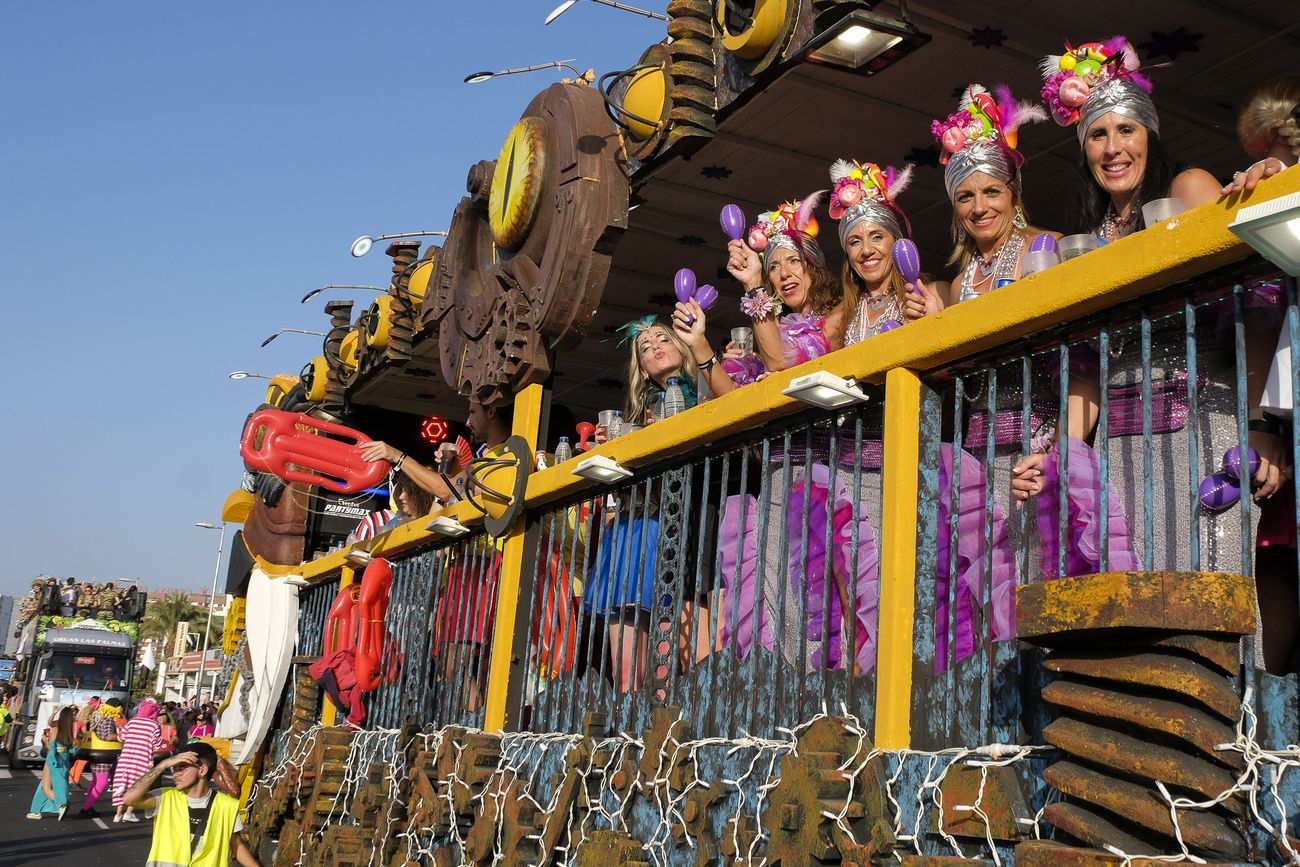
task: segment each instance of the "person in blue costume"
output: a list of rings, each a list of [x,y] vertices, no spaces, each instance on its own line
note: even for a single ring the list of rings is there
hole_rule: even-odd
[[[653,487],[648,498],[643,484],[607,499],[597,547],[596,567],[583,594],[584,611],[606,620],[614,687],[620,693],[637,689],[645,677],[649,636],[649,615],[653,608],[659,529],[657,494]],[[625,425],[644,425],[658,421],[656,410],[672,376],[678,378],[686,409],[698,404],[697,379],[700,370],[689,348],[669,324],[651,315],[622,326],[629,349],[626,402],[623,419]],[[604,441],[607,432],[597,429],[597,442]]]
[[[68,779],[74,745],[73,731],[77,713],[76,707],[68,706],[60,712],[52,737],[48,739],[46,760],[27,815],[28,819],[39,819],[48,814],[56,815],[61,821],[68,806]]]

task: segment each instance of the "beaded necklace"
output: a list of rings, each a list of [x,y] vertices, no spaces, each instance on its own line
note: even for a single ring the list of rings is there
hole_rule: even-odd
[[[1025,246],[1024,235],[1017,231],[1012,234],[997,251],[986,257],[977,254],[971,258],[963,273],[959,301],[964,301],[976,297],[979,293],[975,289],[976,285],[983,284],[992,277],[990,288],[995,288],[1000,281],[1013,279]],[[977,270],[981,276],[976,280]]]
[[[1122,218],[1118,215],[1113,203],[1109,204],[1107,211],[1098,233],[1103,240],[1112,241],[1125,236],[1135,229],[1140,212],[1141,204],[1139,200],[1135,199],[1128,215]]]

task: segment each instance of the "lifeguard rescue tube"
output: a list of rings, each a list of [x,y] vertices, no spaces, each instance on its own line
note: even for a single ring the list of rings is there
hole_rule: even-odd
[[[367,565],[363,574],[357,606],[359,627],[357,631],[355,674],[358,689],[364,692],[374,691],[382,680],[380,667],[385,645],[385,622],[392,579],[390,564],[384,559],[376,558]]]
[[[84,737],[77,751],[77,759],[85,759],[94,764],[106,764],[115,763],[120,754],[122,747],[121,742],[103,740],[99,738],[92,732],[87,732]]]
[[[357,639],[359,610],[358,604],[362,587],[356,583],[340,589],[327,614],[324,643],[324,655],[343,650],[354,649]]]

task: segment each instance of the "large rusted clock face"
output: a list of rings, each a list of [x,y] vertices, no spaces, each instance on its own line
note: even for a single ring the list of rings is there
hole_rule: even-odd
[[[583,337],[602,296],[615,241],[626,226],[628,198],[626,162],[617,130],[606,113],[602,98],[594,88],[564,83],[552,85],[536,96],[507,136],[495,163],[480,163],[471,169],[467,196],[457,205],[448,237],[428,288],[421,315],[424,330],[437,328],[439,354],[445,379],[466,397],[488,404],[499,402],[526,385],[544,380],[550,372],[554,350],[572,347]]]

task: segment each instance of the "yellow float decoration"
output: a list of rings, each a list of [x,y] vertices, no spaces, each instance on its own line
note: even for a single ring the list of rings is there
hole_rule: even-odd
[[[522,245],[536,217],[548,166],[547,128],[544,120],[535,116],[522,118],[512,129],[503,146],[494,169],[489,198],[489,223],[494,242],[500,247],[515,251]]]

